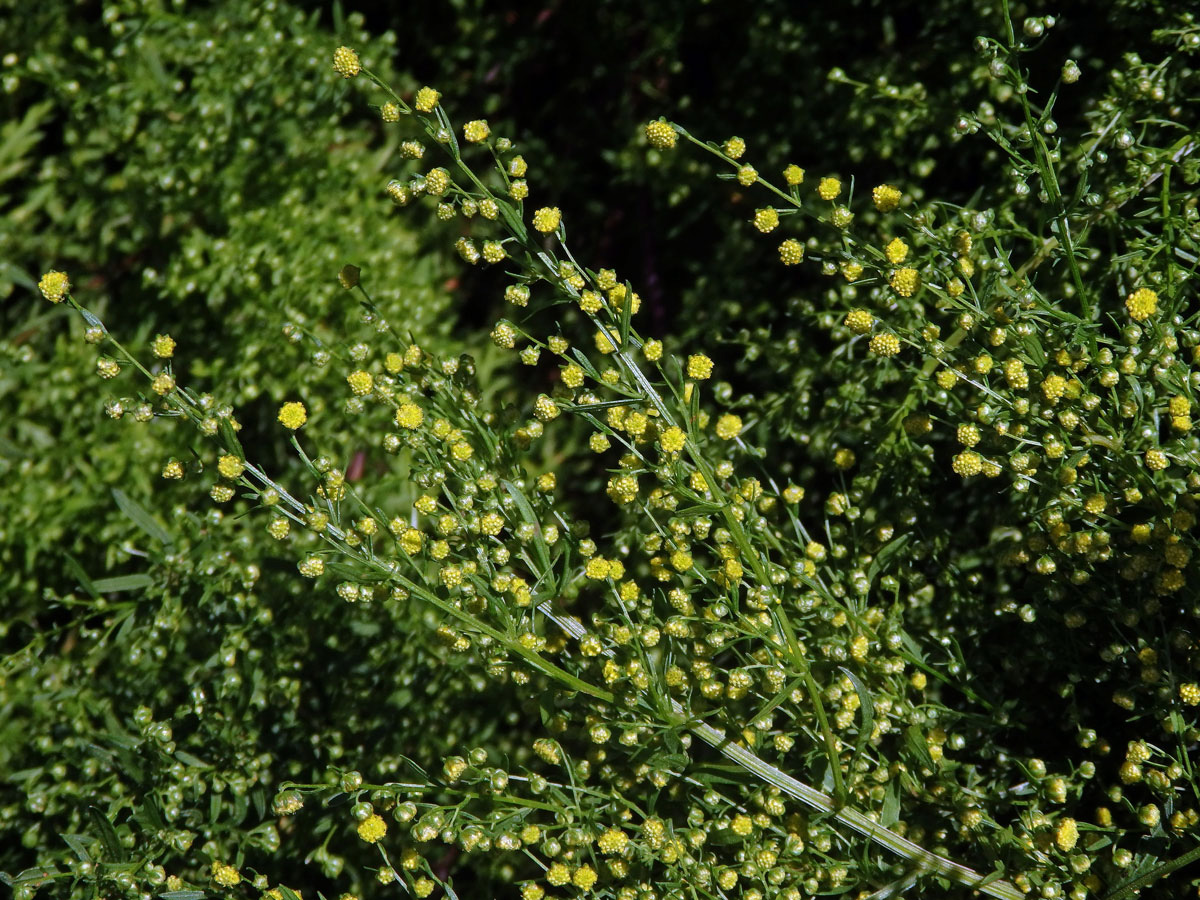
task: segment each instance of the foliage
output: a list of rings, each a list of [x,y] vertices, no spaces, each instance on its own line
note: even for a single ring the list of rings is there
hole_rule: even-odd
[[[124,554],[144,558],[144,571],[95,580],[74,564],[75,592],[46,592],[46,611],[10,629],[3,698],[10,755],[3,810],[28,852],[3,859],[23,897],[47,882],[73,894],[376,894],[654,897],[892,896],[922,890],[953,896],[1127,897],[1148,884],[1165,897],[1194,892],[1199,686],[1194,600],[1198,449],[1190,416],[1200,382],[1194,282],[1200,239],[1195,191],[1196,23],[1178,16],[1103,78],[1088,61],[1044,60],[1060,22],[1003,8],[968,66],[939,73],[936,99],[836,72],[831,81],[857,91],[844,125],[865,129],[883,102],[912,103],[896,145],[912,177],[920,123],[952,114],[962,158],[1005,163],[965,195],[931,196],[900,176],[856,181],[856,153],[835,167],[767,142],[705,139],[682,111],[638,126],[627,148],[682,202],[711,164],[745,222],[684,305],[740,276],[736,261],[756,260],[756,299],[715,305],[668,334],[635,279],[589,260],[576,238],[571,196],[485,118],[456,124],[434,89],[399,90],[366,46],[330,48],[335,73],[366,87],[387,135],[390,203],[433,213],[429,233],[449,236],[475,284],[507,302],[490,341],[526,366],[524,378],[496,374],[493,349],[460,356],[388,323],[389,278],[358,230],[337,276],[359,305],[361,323],[284,332],[325,364],[281,373],[269,408],[215,363],[219,400],[194,390],[160,340],[109,333],[87,288],[52,270],[38,285],[100,350],[99,374],[130,394],[131,416],[185,433],[202,465],[160,464],[177,507],[168,522],[124,492],[114,502],[142,535]],[[294,462],[271,457],[289,430]]]

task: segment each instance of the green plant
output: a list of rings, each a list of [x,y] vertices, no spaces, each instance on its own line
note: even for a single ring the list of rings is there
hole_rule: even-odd
[[[544,199],[525,156],[481,119],[455,129],[432,88],[402,96],[344,46],[333,55],[336,72],[375,84],[382,121],[406,129],[399,146],[411,162],[386,188],[400,206],[431,200],[438,219],[464,224],[455,246],[464,262],[505,272],[493,285],[512,307],[490,338],[532,370],[540,393],[491,389],[471,357],[433,353],[394,327],[329,349],[355,416],[336,420],[298,389],[277,412],[303,468],[284,479],[256,463],[221,405],[177,383],[168,362],[145,368],[51,272],[41,282],[48,300],[68,299],[106,347],[105,373],[136,368],[150,408],[191,422],[217,445],[211,499],[248,513],[247,523],[183,517],[180,530],[243,529],[257,514],[314,591],[283,566],[260,585],[257,565],[231,603],[236,622],[205,665],[223,665],[221,715],[204,717],[205,696],[179,699],[175,717],[200,719],[183,754],[156,711],[135,709],[140,742],[113,715],[104,738],[141,761],[166,800],[137,804],[114,771],[111,809],[90,814],[91,843],[66,791],[37,793],[72,830],[70,869],[20,876],[22,891],[48,877],[121,890],[253,889],[277,898],[314,886],[287,866],[301,857],[320,863],[323,889],[369,893],[400,879],[417,896],[495,892],[519,881],[524,900],[591,894],[638,900],[686,890],[695,896],[894,895],[919,887],[946,893],[1125,898],[1147,884],[1183,896],[1196,831],[1197,649],[1189,591],[1200,480],[1190,416],[1196,390],[1194,132],[1179,105],[1197,76],[1179,61],[1200,39],[1191,21],[1163,31],[1170,53],[1153,69],[1134,59],[1108,99],[1068,128],[1051,115],[1078,68],[1069,62],[1044,102],[1031,88],[1025,62],[1052,21],[1037,16],[979,45],[991,93],[1006,104],[992,121],[964,117],[963,134],[982,131],[1011,163],[1015,187],[989,208],[921,200],[886,182],[868,192],[780,161],[781,180],[759,173],[743,141],[707,142],[662,119],[642,130],[654,153],[700,149],[759,206],[751,219],[788,273],[811,268],[830,280],[827,291],[784,299],[779,334],[748,340],[738,392],[695,335],[652,337],[633,281],[576,258],[567,240],[567,215]],[[338,753],[303,749],[306,721],[289,670],[303,665],[304,627],[277,633],[275,599],[286,612],[320,611],[325,677],[349,668],[343,720],[309,732]],[[96,648],[143,620],[144,600],[110,613],[96,589],[79,608]],[[372,327],[381,321],[369,270],[346,265],[339,275]],[[394,462],[353,478],[336,449],[377,444]],[[200,781],[182,786],[182,765],[221,770],[222,799],[203,809]],[[253,733],[238,729],[271,704],[272,683],[282,693],[280,721]],[[204,610],[221,608],[198,568],[180,574]],[[128,501],[124,507],[164,549],[171,534]],[[1122,172],[1095,171],[1109,136],[1127,163]],[[186,591],[168,580],[153,590],[165,611]],[[177,662],[165,649],[158,665],[133,670],[143,684]],[[277,820],[246,831],[251,806],[262,819],[270,791]],[[196,676],[189,663],[166,683],[181,687]],[[237,750],[270,741],[267,761]],[[1122,119],[1141,121],[1141,135],[1115,130]],[[198,750],[224,748],[220,765]],[[424,704],[410,687],[427,678]]]

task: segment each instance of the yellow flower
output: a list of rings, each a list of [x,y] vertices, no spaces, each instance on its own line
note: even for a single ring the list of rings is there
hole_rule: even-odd
[[[768,233],[775,229],[779,223],[779,217],[777,211],[772,208],[764,208],[756,211],[754,218],[754,225],[761,233]]]
[[[1041,386],[1043,394],[1047,401],[1054,402],[1058,400],[1065,394],[1067,386],[1067,381],[1062,375],[1052,374],[1043,381]]]
[[[418,112],[428,113],[432,111],[438,104],[440,97],[440,93],[431,87],[425,86],[418,90],[414,99],[414,106]]]
[[[1147,288],[1141,288],[1129,295],[1125,301],[1125,305],[1130,317],[1136,321],[1143,321],[1156,313],[1158,300],[1156,292]]]
[[[241,875],[238,869],[234,866],[218,862],[214,862],[211,869],[213,882],[222,887],[232,887],[240,883],[241,879]]]
[[[749,186],[755,183],[758,178],[758,174],[755,168],[750,165],[743,165],[738,169],[737,176],[737,181],[743,186]]]
[[[572,883],[581,890],[585,892],[589,891],[596,883],[598,879],[598,875],[589,865],[585,864],[576,870],[572,876]]]
[[[963,477],[979,474],[983,468],[983,461],[981,456],[976,452],[969,450],[965,450],[955,456],[952,462],[952,468],[955,473]]]
[[[157,358],[166,359],[172,357],[177,343],[168,335],[164,335],[160,334],[155,337],[152,344],[152,351]]]
[[[722,147],[722,152],[731,159],[738,159],[745,153],[746,147],[745,141],[741,138],[736,136],[727,140]]]
[[[463,124],[463,131],[464,137],[467,142],[475,143],[485,141],[490,133],[490,128],[486,120],[473,120]]]
[[[803,260],[804,254],[804,245],[794,239],[788,239],[781,243],[779,247],[779,253],[781,261],[786,265],[794,265],[798,264]]]
[[[821,179],[818,185],[818,193],[821,198],[825,200],[832,200],[839,196],[841,192],[841,183],[839,179],[832,177],[827,177]]]
[[[885,248],[885,254],[889,262],[893,265],[898,265],[905,260],[909,251],[908,245],[901,238],[894,238]]]
[[[869,343],[869,350],[876,355],[887,358],[894,356],[900,351],[901,347],[900,341],[894,334],[886,333],[882,333],[874,336]]]
[[[671,149],[676,145],[677,133],[666,121],[661,119],[648,123],[645,127],[645,133],[648,143],[652,146],[659,149]]]
[[[69,291],[70,287],[68,276],[61,271],[51,270],[44,274],[39,282],[39,289],[45,298],[54,304],[60,302]]]
[[[550,884],[556,886],[561,886],[567,884],[570,880],[570,871],[567,865],[561,862],[555,862],[550,865],[546,872],[546,881]]]
[[[981,434],[979,428],[973,424],[963,424],[958,426],[956,436],[959,443],[969,448],[975,446],[981,439]]]
[[[920,278],[916,269],[906,267],[893,271],[889,277],[889,282],[898,295],[905,297],[911,296],[919,286]]]
[[[783,174],[786,183],[790,186],[797,186],[803,182],[805,175],[805,170],[797,165],[791,164],[784,169]]]
[[[1160,471],[1169,467],[1169,459],[1160,449],[1151,449],[1146,452],[1145,457],[1146,466],[1153,471]]]
[[[373,814],[361,822],[357,829],[357,833],[362,840],[368,843],[376,843],[386,835],[387,831],[387,825],[384,819],[377,814]]]
[[[898,206],[902,196],[901,192],[893,186],[884,184],[876,187],[872,190],[873,201],[877,209],[881,212],[889,212],[893,210]]]
[[[665,452],[674,453],[681,451],[685,445],[686,435],[681,429],[676,426],[671,426],[659,436],[659,441],[660,445]]]
[[[423,423],[423,412],[420,407],[410,402],[405,402],[398,407],[395,414],[395,420],[397,425],[402,428],[411,429],[416,429]]]
[[[335,50],[333,61],[333,67],[336,72],[346,78],[354,77],[361,72],[362,68],[358,55],[354,50],[345,46],[340,46]]]
[[[590,579],[595,580],[602,580],[610,576],[610,562],[602,557],[596,556],[589,560],[585,568],[585,576]]]
[[[295,430],[304,425],[307,420],[307,413],[304,404],[300,402],[287,402],[281,407],[278,414],[278,421],[290,430]]]
[[[597,842],[599,849],[606,854],[614,854],[622,852],[630,841],[628,837],[621,829],[611,828],[601,834]]]
[[[222,455],[218,461],[218,470],[221,475],[228,479],[235,479],[241,476],[245,467],[243,461],[234,455]]]
[[[718,437],[725,440],[730,440],[736,437],[741,431],[743,424],[741,418],[735,414],[727,413],[719,417],[715,426],[715,431]]]
[[[847,314],[844,323],[850,330],[857,334],[864,334],[870,331],[874,323],[874,316],[864,309],[854,309]]]
[[[703,354],[693,354],[688,357],[687,364],[687,373],[688,377],[697,380],[704,380],[710,377],[713,370],[713,364],[711,359]]]
[[[561,221],[561,211],[556,207],[544,207],[539,209],[534,213],[532,221],[533,227],[538,231],[544,233],[548,233],[557,229]]]
[[[534,414],[537,419],[542,422],[547,422],[551,421],[559,416],[561,411],[558,406],[552,398],[545,394],[539,394],[535,401],[534,408]]]
[[[1055,832],[1055,842],[1058,849],[1064,852],[1068,852],[1075,848],[1079,835],[1078,828],[1075,819],[1067,817],[1061,820],[1058,825]]]
[[[372,390],[373,384],[373,378],[370,373],[362,370],[356,370],[347,377],[347,382],[355,396],[360,396],[368,394]]]

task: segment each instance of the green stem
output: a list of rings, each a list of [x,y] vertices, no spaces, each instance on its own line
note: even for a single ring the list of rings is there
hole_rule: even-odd
[[[1200,845],[1190,851],[1172,860],[1157,867],[1146,874],[1124,884],[1120,886],[1106,896],[1103,900],[1124,900],[1135,895],[1141,890],[1164,876],[1200,859]]]
[[[1026,92],[1017,91],[1030,139],[1034,145],[1036,164],[1057,224],[1058,235],[1075,288],[1078,294],[1084,321],[1091,322],[1093,311],[1079,266],[1069,221],[1055,172],[1044,139],[1034,120],[1031,107]],[[1010,64],[1021,78],[1021,73],[1017,60],[1016,41],[1013,29],[1008,0],[1001,0],[1007,28]]]

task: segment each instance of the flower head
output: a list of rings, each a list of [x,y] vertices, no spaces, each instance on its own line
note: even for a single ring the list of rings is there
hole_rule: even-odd
[[[1146,320],[1157,312],[1158,297],[1155,291],[1147,288],[1141,288],[1126,297],[1125,306],[1131,318],[1139,322]]]
[[[556,207],[544,207],[539,209],[534,213],[532,221],[533,227],[538,231],[544,233],[549,233],[557,229],[561,221],[561,211]]]
[[[350,78],[360,74],[362,67],[358,55],[352,48],[341,46],[336,49],[333,59],[333,69],[345,78]]]
[[[463,132],[465,140],[472,143],[477,143],[486,140],[490,133],[490,128],[486,120],[473,120],[464,124],[463,128]]]
[[[304,425],[307,420],[307,412],[303,403],[294,401],[283,404],[278,413],[278,421],[290,430],[295,430]]]
[[[660,119],[648,123],[645,127],[645,134],[649,144],[658,149],[671,149],[676,145],[677,133],[666,121]]]
[[[881,212],[889,212],[893,210],[898,206],[902,196],[901,192],[893,186],[884,184],[874,188],[872,192],[873,201],[877,209]]]
[[[818,193],[821,198],[825,200],[832,200],[839,196],[841,192],[842,186],[839,179],[832,177],[827,177],[821,179],[818,185]]]
[[[425,113],[431,112],[438,104],[441,95],[438,91],[430,87],[426,86],[418,90],[414,99],[414,106],[417,111]]]
[[[713,363],[711,359],[704,354],[693,354],[688,357],[687,364],[687,374],[689,378],[697,380],[703,380],[709,378],[713,370]]]
[[[387,825],[384,819],[376,813],[368,817],[360,823],[357,829],[357,833],[362,840],[368,843],[376,843],[386,835],[387,831]]]
[[[60,302],[70,290],[70,285],[68,277],[64,272],[52,270],[45,273],[39,282],[39,289],[45,298],[54,304]]]
[[[782,262],[786,265],[794,265],[798,264],[803,260],[804,254],[804,245],[794,239],[787,239],[780,244],[778,251]]]

